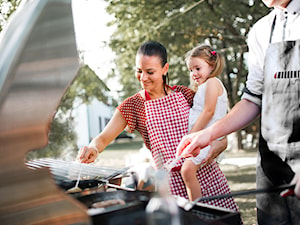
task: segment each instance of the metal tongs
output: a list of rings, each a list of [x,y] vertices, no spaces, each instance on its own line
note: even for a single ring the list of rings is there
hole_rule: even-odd
[[[115,188],[120,190],[131,191],[136,191],[137,185],[137,183],[135,188],[122,187],[122,186],[110,183],[109,180],[119,176],[123,176],[131,167],[125,167],[104,178],[98,178],[97,180],[101,181],[104,184],[101,184],[108,187]]]
[[[231,197],[238,196],[254,194],[270,193],[275,192],[280,192],[288,189],[290,190],[294,190],[295,186],[295,184],[288,184],[286,185],[276,186],[269,188],[255,189],[243,191],[229,193],[227,194],[216,195],[212,196],[204,197],[197,198],[197,199],[193,201],[189,201],[189,200],[183,198],[177,199],[177,204],[185,210],[188,211],[193,208],[193,206],[199,202],[205,201]]]

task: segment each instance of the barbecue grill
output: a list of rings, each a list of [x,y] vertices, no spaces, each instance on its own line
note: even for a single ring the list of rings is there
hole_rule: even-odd
[[[75,162],[67,162],[63,160],[45,159],[40,159],[27,162],[26,165],[30,168],[36,170],[44,167],[49,169],[57,185],[67,192],[75,186],[78,178],[80,190],[70,193],[72,197],[84,204],[87,208],[87,214],[92,218],[93,224],[105,224],[120,225],[124,224],[124,218],[126,218],[126,223],[131,224],[147,224],[145,210],[146,206],[155,193],[147,192],[121,186],[121,182],[117,182],[118,185],[113,184],[114,180],[131,174],[127,172],[129,168],[118,169],[101,167],[89,164],[82,164]],[[236,224],[240,224],[240,217],[239,213],[208,205],[198,203],[189,211],[180,208],[180,213],[183,220],[184,224],[228,224],[232,225]],[[102,207],[92,207],[96,203],[109,204]],[[114,187],[109,192],[106,188]],[[110,205],[111,202],[115,204]]]
[[[65,90],[74,78],[80,65],[76,48],[71,4],[71,0],[37,0],[33,1],[26,1],[17,11],[2,34],[0,41],[0,125],[0,140],[1,146],[0,169],[0,191],[1,195],[0,210],[0,220],[2,224],[30,225],[63,224],[124,224],[124,216],[129,224],[145,224],[145,207],[153,194],[129,189],[120,190],[118,184],[111,183],[112,179],[117,179],[124,171],[85,165],[78,185],[83,191],[69,194],[65,191],[75,185],[77,176],[71,175],[65,168],[74,164],[57,160],[45,159],[23,163],[27,152],[46,146],[48,139],[48,128],[54,113]],[[180,210],[185,224],[240,224],[240,217],[238,213],[198,204],[189,211]],[[90,207],[95,203],[120,198],[126,203],[95,210]],[[113,191],[107,192],[107,187],[114,187]],[[86,172],[90,176],[86,179],[82,179],[86,175]],[[61,167],[62,163],[66,167]]]
[[[88,213],[92,218],[94,224],[117,225],[123,225],[126,218],[126,224],[139,225],[143,225],[147,224],[145,209],[149,200],[153,195],[152,193],[139,191],[126,191],[121,190],[114,192],[106,192],[96,193],[89,195],[76,198],[83,203],[89,208]],[[212,207],[203,204],[195,205],[192,210],[188,212],[180,208],[180,214],[182,218],[183,224],[190,225],[203,225],[216,224],[220,225],[225,224],[231,225],[240,224],[240,217],[239,213],[225,210],[220,208]],[[112,206],[105,209],[95,210],[92,208],[92,204],[96,202],[108,200],[109,199],[124,199],[127,204],[116,206]]]

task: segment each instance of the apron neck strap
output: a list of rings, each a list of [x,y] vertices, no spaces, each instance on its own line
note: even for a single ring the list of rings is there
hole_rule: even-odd
[[[145,97],[146,101],[151,100],[151,98],[148,92],[145,90]]]
[[[146,101],[149,100],[151,100],[151,98],[148,92],[145,90],[145,97]],[[170,85],[165,85],[172,90],[173,92],[175,88],[175,86],[173,87],[168,86]]]
[[[276,20],[276,14],[275,17],[274,17],[272,25],[271,30],[269,41],[269,44],[271,44],[272,40],[272,38],[275,26]]]

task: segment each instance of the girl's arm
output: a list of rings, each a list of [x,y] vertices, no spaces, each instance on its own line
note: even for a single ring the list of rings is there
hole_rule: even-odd
[[[127,124],[126,120],[123,117],[119,110],[116,110],[113,116],[102,132],[91,141],[89,145],[82,148],[80,150],[77,157],[78,160],[83,163],[90,163],[94,161],[97,158],[98,154],[102,152],[107,146],[109,144],[124,130]]]
[[[198,117],[190,132],[191,133],[204,129],[209,122],[212,118],[215,112],[217,102],[218,98],[223,92],[223,88],[219,81],[215,78],[209,78],[206,85],[205,96],[201,96],[202,98],[204,97],[205,99],[204,104],[204,108],[203,110]]]
[[[214,114],[215,111],[218,98],[220,96],[223,94],[223,88],[219,81],[215,78],[211,78],[207,81],[205,94],[204,109],[197,119],[196,122],[190,132],[190,133],[198,131],[204,129],[212,118]],[[203,162],[203,163],[208,164],[210,163],[224,151],[227,147],[227,140],[228,139],[224,138],[221,140],[217,140],[212,142],[211,144],[211,148],[208,155],[204,161]]]

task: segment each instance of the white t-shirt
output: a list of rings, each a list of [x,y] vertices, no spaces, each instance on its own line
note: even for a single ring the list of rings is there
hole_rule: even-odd
[[[300,0],[292,0],[286,9],[282,10],[275,8],[267,15],[262,18],[254,25],[249,34],[248,41],[249,50],[248,63],[248,76],[246,84],[247,89],[254,95],[244,93],[242,97],[251,101],[261,106],[261,98],[258,96],[261,96],[263,91],[263,85],[264,75],[263,73],[265,56],[269,43],[272,25],[276,14],[276,21],[272,37],[271,43],[275,43],[283,41],[294,40],[300,40]]]

